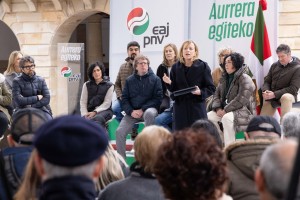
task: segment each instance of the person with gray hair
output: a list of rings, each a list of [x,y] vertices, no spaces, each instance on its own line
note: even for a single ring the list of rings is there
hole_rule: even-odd
[[[299,132],[300,130],[300,113],[298,112],[289,112],[283,117],[282,122],[282,130],[284,137],[288,138],[293,137],[294,137],[298,138],[300,134]]]
[[[262,87],[263,104],[260,115],[264,115],[273,116],[277,108],[281,106],[281,121],[283,116],[290,111],[294,102],[297,101],[297,94],[300,87],[300,60],[296,57],[291,56],[291,50],[289,46],[285,44],[281,44],[277,47],[276,52],[278,57],[278,61],[272,64],[270,69],[267,75],[264,79],[264,83]]]
[[[272,145],[267,148],[263,153],[260,161],[259,166],[256,171],[255,176],[256,187],[259,192],[260,199],[267,200],[280,200],[285,198],[288,187],[291,173],[292,173],[294,160],[297,152],[298,142],[295,140],[288,139]],[[296,199],[300,198],[299,193]]]

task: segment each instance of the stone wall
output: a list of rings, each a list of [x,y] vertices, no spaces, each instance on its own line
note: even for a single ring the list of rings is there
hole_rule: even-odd
[[[278,44],[283,43],[289,44],[292,50],[292,55],[294,55],[300,58],[300,5],[300,1],[298,0],[280,0],[279,3],[279,16],[278,23],[279,21],[278,32]]]

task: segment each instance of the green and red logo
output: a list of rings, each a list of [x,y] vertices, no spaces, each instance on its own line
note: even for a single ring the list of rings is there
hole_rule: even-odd
[[[144,33],[147,29],[149,25],[149,16],[146,10],[142,8],[138,7],[131,10],[132,11],[128,14],[127,21],[127,25],[128,29],[132,34],[136,35],[140,35]]]
[[[64,66],[61,70],[61,75],[64,77],[70,77],[72,73],[72,71],[70,67]]]

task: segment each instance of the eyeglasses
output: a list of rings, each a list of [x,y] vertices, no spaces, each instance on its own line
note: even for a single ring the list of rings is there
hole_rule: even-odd
[[[35,68],[35,64],[31,64],[33,65],[24,66],[21,68],[26,69],[31,69]]]
[[[143,65],[148,65],[148,63],[146,62],[139,62],[136,64]]]

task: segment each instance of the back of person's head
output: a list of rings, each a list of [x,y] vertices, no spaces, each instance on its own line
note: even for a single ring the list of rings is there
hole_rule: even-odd
[[[267,193],[273,197],[272,199],[282,199],[285,197],[286,193],[289,183],[290,176],[293,168],[293,165],[297,149],[298,144],[296,140],[286,139],[288,140],[283,140],[268,147],[266,149],[263,153],[259,165],[259,167],[256,172],[255,178],[256,184],[261,196],[261,199],[267,199],[261,195],[264,195]]]
[[[105,66],[104,65],[101,61],[98,61],[94,63],[89,66],[87,70],[87,73],[89,80],[93,80],[93,81],[95,80],[93,76],[93,72],[94,68],[98,66],[100,69],[102,74],[102,78],[104,78],[104,76],[106,76],[105,70]]]
[[[131,47],[135,46],[139,48],[140,48],[140,47],[139,43],[135,41],[132,41],[128,43],[127,46],[127,50]]]
[[[297,137],[297,139],[300,135],[300,112],[287,112],[289,113],[285,114],[282,120],[282,129],[283,135],[287,138],[293,137]]]
[[[192,129],[187,129],[181,131],[175,132],[169,140],[162,144],[158,151],[157,161],[155,165],[154,172],[163,189],[166,198],[174,200],[198,200],[217,199],[221,197],[224,189],[225,183],[228,178],[226,167],[226,161],[224,153],[215,141],[213,137],[208,134],[200,134]]]
[[[47,117],[45,115],[44,111],[34,108],[25,108],[19,110],[13,114],[12,118],[12,122],[10,130],[10,134],[9,138],[8,139],[11,146],[28,145],[32,145],[34,135],[38,128],[46,122],[48,121]],[[14,142],[11,141],[10,136],[13,140]]]
[[[210,120],[206,119],[200,119],[193,123],[191,128],[195,131],[200,133],[209,134],[214,137],[214,138],[219,146],[222,148],[223,146],[221,137],[217,128],[216,127]]]
[[[105,131],[101,126],[94,122],[81,117],[77,115],[67,115],[65,116],[58,117],[46,123],[37,130],[34,139],[34,145],[38,152],[36,166],[42,177],[49,179],[55,177],[78,175],[86,176],[89,178],[98,178],[103,165],[103,161],[102,157],[108,145],[108,138]],[[97,168],[96,174],[92,171]],[[44,167],[43,172],[41,167]]]
[[[171,137],[171,133],[166,129],[160,126],[152,125],[144,128],[141,133],[138,134],[136,138],[134,143],[135,157],[136,160],[143,168],[145,172],[152,173],[155,161],[156,161],[158,148],[159,148],[162,143],[166,141]]]
[[[245,134],[247,138],[252,139],[259,138],[263,137],[272,139],[273,138],[277,138],[277,139],[281,138],[281,128],[277,120],[274,118],[270,116],[256,116],[252,118],[249,123],[246,130],[246,134]]]
[[[128,167],[125,161],[121,155],[116,152],[113,148],[111,144],[109,144],[104,154],[104,165],[103,169],[99,178],[99,189],[103,189],[110,183],[119,180],[123,179],[125,177],[123,171],[123,167]]]

